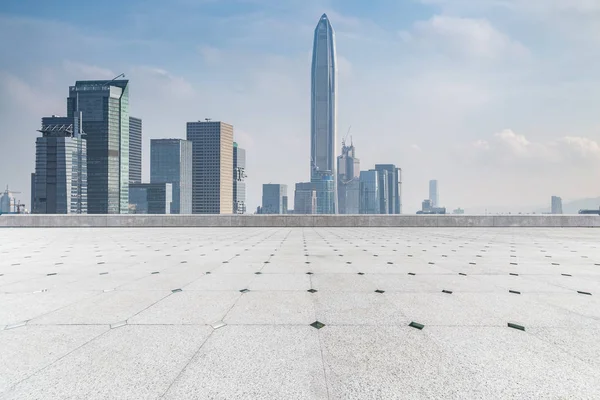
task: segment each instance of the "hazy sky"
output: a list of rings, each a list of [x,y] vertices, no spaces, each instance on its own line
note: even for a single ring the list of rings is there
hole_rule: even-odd
[[[169,0],[87,1],[1,0],[0,9],[0,184],[23,192],[20,199],[29,205],[29,175],[34,169],[36,133],[42,116],[65,114],[68,86],[80,79],[110,79],[123,71],[130,80],[131,114],[144,120],[144,178],[149,176],[149,138],[185,137],[185,122],[209,118],[234,124],[235,140],[248,151],[248,210],[260,204],[262,183],[287,183],[289,198],[293,198],[293,183],[310,179],[310,65],[313,30],[323,11],[328,14],[336,32],[339,70],[338,141],[350,128],[362,169],[372,168],[375,163],[394,163],[403,168],[403,211],[413,213],[427,195],[429,179],[439,179],[440,203],[452,209],[459,206],[473,212],[502,205],[514,209],[549,204],[551,195],[561,195],[564,200],[600,196],[600,0]]]

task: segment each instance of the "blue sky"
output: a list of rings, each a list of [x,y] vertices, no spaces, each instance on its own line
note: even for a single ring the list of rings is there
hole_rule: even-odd
[[[0,133],[0,182],[23,192],[23,201],[29,203],[29,173],[33,171],[36,130],[43,115],[64,114],[68,86],[78,79],[105,79],[124,72],[130,80],[131,113],[144,119],[145,175],[149,172],[147,152],[150,138],[185,137],[185,122],[209,117],[233,123],[237,142],[248,151],[249,207],[259,205],[261,183],[287,183],[292,197],[294,183],[309,178],[310,56],[313,30],[322,12],[327,12],[337,34],[339,74],[339,142],[350,127],[363,170],[377,163],[394,163],[404,168],[404,203],[406,212],[415,212],[427,194],[427,180],[437,178],[440,182],[440,201],[449,208],[462,207],[470,211],[527,209],[548,204],[551,194],[568,199],[600,196],[600,159],[600,2],[589,0],[269,0],[80,1],[4,0],[0,4],[0,118],[4,128]]]

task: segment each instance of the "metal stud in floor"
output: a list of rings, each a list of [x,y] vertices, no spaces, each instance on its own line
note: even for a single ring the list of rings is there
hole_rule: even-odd
[[[409,325],[410,327],[415,328],[419,330],[422,330],[424,327],[424,325],[413,321]]]
[[[525,331],[525,327],[517,324],[512,323],[508,323],[508,327],[519,330],[524,331]]]
[[[318,321],[316,321],[309,325],[313,327],[313,328],[320,329],[326,326],[322,323]]]

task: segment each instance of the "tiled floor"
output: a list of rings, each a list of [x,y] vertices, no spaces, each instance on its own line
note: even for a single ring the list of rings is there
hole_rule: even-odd
[[[0,399],[86,398],[313,399],[482,398],[600,398],[600,230],[559,228],[168,228],[72,229],[0,229]],[[424,325],[422,331],[408,326],[413,321]],[[310,325],[317,321],[325,325],[320,330]],[[523,327],[524,331],[508,327],[508,323]]]

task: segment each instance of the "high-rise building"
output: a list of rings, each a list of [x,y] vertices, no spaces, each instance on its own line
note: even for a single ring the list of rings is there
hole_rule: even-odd
[[[129,133],[130,137],[129,144],[129,179],[130,183],[141,183],[142,179],[142,120],[134,117],[129,117]]]
[[[436,180],[430,180],[429,183],[429,199],[431,202],[431,207],[439,207],[439,198],[438,185],[438,181]]]
[[[386,194],[381,196],[387,199],[386,201],[386,214],[401,214],[401,169],[396,167],[394,164],[376,164],[374,168],[382,174],[385,171],[387,179],[386,188]]]
[[[163,183],[168,183],[172,184],[172,197],[171,214],[192,214],[192,142],[181,139],[152,139],[151,143],[150,182],[154,184]]]
[[[233,126],[223,122],[206,120],[207,121],[187,122],[187,139],[193,143],[192,169],[192,212],[196,214],[233,214]]]
[[[17,206],[17,202],[13,192],[11,192],[7,186],[5,191],[0,196],[0,214],[9,214],[18,213],[19,211]]]
[[[31,212],[42,214],[84,214],[88,212],[88,203],[87,144],[82,131],[79,117],[61,117],[54,116],[42,118],[42,127],[39,131],[43,136],[36,139],[36,165],[32,183],[33,190]]]
[[[88,214],[109,214],[128,213],[129,197],[129,95],[128,80],[112,80],[110,81],[77,81],[75,85],[70,87],[69,96],[67,104],[67,115],[71,117],[82,112],[83,130],[86,134],[87,146],[88,200]]]
[[[419,214],[446,214],[446,208],[444,207],[433,207],[432,205],[432,201],[429,199],[425,199],[422,203],[422,209],[416,213]],[[464,210],[460,210],[463,212],[464,214]]]
[[[337,157],[337,182],[338,204],[338,214],[359,214],[360,208],[359,196],[360,188],[360,184],[359,180],[360,174],[360,161],[355,155],[355,148],[352,143],[348,147],[343,140],[342,147],[342,155]]]
[[[173,185],[170,183],[132,183],[130,186],[130,203],[129,205],[130,213],[135,214],[171,214],[171,205],[173,202],[172,194],[173,190]]]
[[[554,214],[563,214],[562,201],[561,197],[556,196],[552,196],[551,201],[551,213]]]
[[[318,209],[317,214],[337,214],[337,198],[336,154],[335,148],[337,141],[337,76],[335,34],[327,15],[323,14],[316,27],[314,37],[311,76],[311,183],[316,183]],[[318,184],[323,181],[327,183]]]
[[[309,182],[305,182],[303,183],[296,183],[295,187],[294,200],[294,214],[317,214],[317,192],[313,184]]]
[[[281,184],[263,184],[262,201],[261,214],[287,214],[287,185]]]
[[[360,214],[381,214],[382,208],[381,202],[382,200],[382,194],[381,185],[382,183],[387,181],[380,179],[380,174],[378,170],[360,171]]]
[[[233,214],[245,214],[246,210],[246,186],[245,181],[246,175],[245,171],[246,165],[246,153],[245,149],[238,147],[237,143],[234,142],[233,155]]]

